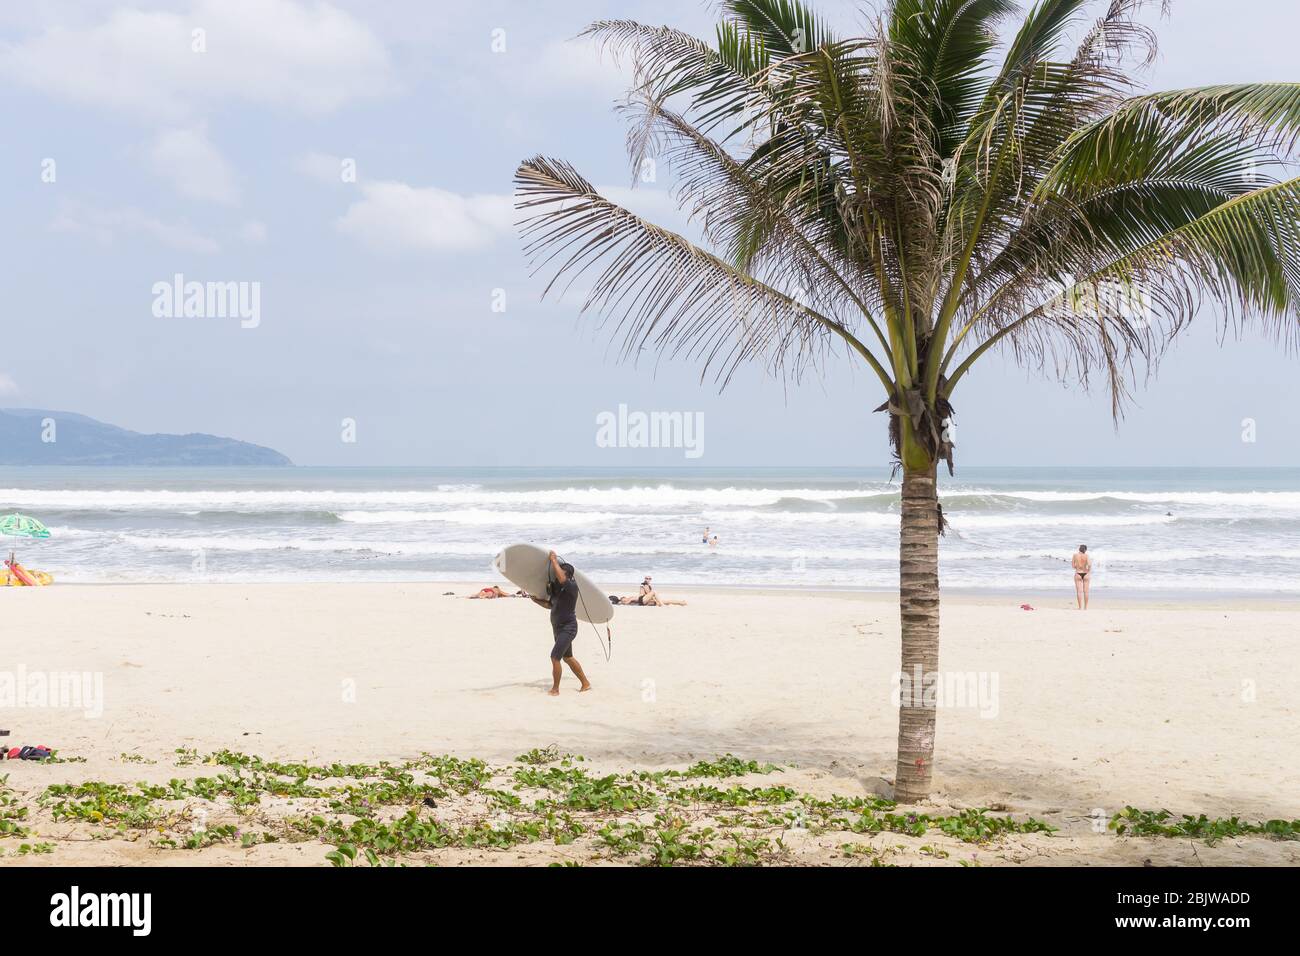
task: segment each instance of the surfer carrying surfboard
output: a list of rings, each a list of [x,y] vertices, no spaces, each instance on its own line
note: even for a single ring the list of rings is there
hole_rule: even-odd
[[[581,683],[580,692],[585,692],[591,689],[581,665],[573,655],[572,647],[578,628],[576,605],[579,598],[579,588],[575,576],[575,570],[570,563],[560,563],[553,549],[548,555],[550,578],[547,598],[530,596],[534,603],[550,610],[550,622],[553,630],[554,644],[551,654],[553,685],[549,692],[550,696],[558,696],[562,670],[561,662],[567,664]]]

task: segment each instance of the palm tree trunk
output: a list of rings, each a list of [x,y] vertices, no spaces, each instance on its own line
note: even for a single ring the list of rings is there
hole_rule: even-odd
[[[909,467],[904,456],[900,545],[901,689],[895,798],[900,803],[916,802],[927,797],[931,786],[936,715],[934,698],[926,693],[931,677],[938,672],[939,624],[938,546],[939,526],[935,463]]]

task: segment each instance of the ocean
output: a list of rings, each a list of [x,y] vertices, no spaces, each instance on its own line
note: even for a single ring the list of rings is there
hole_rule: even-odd
[[[477,586],[497,580],[489,565],[498,547],[521,540],[551,547],[599,581],[625,585],[651,573],[661,591],[679,585],[890,590],[897,588],[898,487],[887,468],[669,468],[644,470],[444,468],[129,469],[0,467],[0,513],[17,510],[45,521],[53,536],[43,541],[5,541],[28,567],[49,570],[60,582],[460,581]],[[1002,592],[1072,590],[1068,558],[1082,542],[1094,558],[1094,593],[1300,593],[1300,469],[1076,468],[967,468],[941,481],[941,500],[952,528],[941,544],[941,583],[947,588]],[[719,538],[715,549],[700,542],[706,526]]]

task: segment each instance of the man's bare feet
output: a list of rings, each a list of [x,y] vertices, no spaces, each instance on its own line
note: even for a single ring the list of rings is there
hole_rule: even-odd
[[[559,688],[553,688],[548,691],[548,696],[559,696]]]
[[[579,691],[580,693],[590,691],[592,688],[589,683],[586,683],[581,686]]]

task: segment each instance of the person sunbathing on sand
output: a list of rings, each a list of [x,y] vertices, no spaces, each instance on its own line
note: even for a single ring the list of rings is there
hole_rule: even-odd
[[[467,599],[490,599],[512,597],[526,597],[527,595],[522,589],[517,591],[513,595],[507,592],[499,586],[493,585],[483,588],[475,594],[467,596]]]
[[[653,588],[651,576],[647,575],[640,586],[640,593],[634,597],[625,597],[617,598],[617,604],[624,605],[657,606],[686,606],[687,601],[681,600],[672,600],[661,598]]]
[[[665,599],[653,592],[651,594],[634,597],[623,597],[618,600],[621,605],[633,605],[662,607],[669,606],[686,606],[687,602],[683,600]]]

